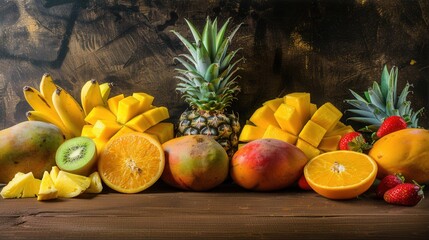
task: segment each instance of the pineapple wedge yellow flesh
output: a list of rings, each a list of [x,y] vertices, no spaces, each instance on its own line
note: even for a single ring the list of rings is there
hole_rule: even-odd
[[[39,191],[37,195],[37,200],[41,201],[44,200],[56,199],[58,196],[58,190],[57,190],[53,181],[50,175],[47,171],[45,171],[42,178]]]
[[[321,150],[325,152],[333,151],[338,150],[338,145],[340,140],[342,136],[340,135],[332,135],[334,136],[325,137],[323,138],[318,147]]]
[[[34,178],[32,172],[27,173],[25,174],[20,172],[16,174],[15,174],[14,178],[11,181],[10,180],[6,186],[4,186],[0,193],[0,195],[4,198],[22,198],[23,196],[24,189],[31,183]]]
[[[275,127],[280,127],[277,122],[277,121],[274,116],[274,111],[273,111],[266,105],[257,109],[252,115],[249,120],[257,126],[265,129],[270,125],[277,126]]]
[[[262,138],[265,132],[265,128],[263,128],[247,124],[245,124],[242,129],[239,137],[239,141],[242,142],[249,142],[258,139]]]
[[[33,198],[37,197],[37,195],[39,191],[41,183],[41,180],[39,179],[33,178],[25,187],[22,194],[22,198]]]
[[[275,98],[270,100],[269,100],[263,103],[263,105],[265,105],[269,107],[274,113],[280,105],[281,104],[284,102],[283,98]]]
[[[334,106],[331,103],[327,102],[318,109],[316,111],[312,117],[311,116],[311,120],[319,125],[328,131],[329,130],[336,126],[336,125],[342,117],[342,113]]]
[[[119,101],[125,98],[124,94],[120,94],[113,97],[109,98],[107,102],[109,110],[116,116],[118,111],[118,109]]]
[[[53,166],[50,171],[50,176],[53,182],[55,182],[56,179],[60,170],[58,167],[59,166]]]
[[[311,159],[320,154],[322,152],[317,148],[315,147],[303,140],[298,138],[297,142],[296,143],[296,147],[297,147],[302,151],[303,151],[305,155],[306,155],[308,159]]]
[[[124,124],[137,115],[139,110],[140,101],[136,99],[136,98],[132,96],[129,96],[119,101],[118,106],[116,117],[117,117],[117,122]]]
[[[294,135],[298,135],[301,130],[302,126],[305,125],[301,122],[301,118],[298,113],[298,112],[295,108],[295,107],[282,103],[274,113],[275,118],[282,130],[284,130]]]
[[[145,133],[151,134],[157,136],[158,139],[161,144],[167,141],[172,139],[174,136],[174,125],[171,123],[167,123],[161,122],[157,124],[146,130]]]
[[[139,107],[138,112],[144,112],[150,109],[154,99],[154,97],[146,93],[140,92],[136,92],[138,93],[134,93],[131,95],[141,102],[139,103]]]
[[[293,144],[295,144],[297,137],[277,127],[270,125],[269,125],[265,131],[265,132],[262,138],[269,138],[281,140],[288,143]]]
[[[97,120],[103,120],[116,121],[116,116],[110,110],[103,106],[96,106],[91,110],[85,118],[85,121],[90,124],[94,125]]]
[[[105,139],[109,139],[122,128],[122,125],[115,121],[101,120],[97,120],[92,130],[95,136],[95,138]]]
[[[98,172],[94,172],[87,177],[90,179],[90,183],[89,187],[85,190],[85,193],[101,193],[103,189],[103,188],[100,176]]]
[[[68,198],[72,198],[77,196],[84,192],[90,185],[91,181],[92,180],[88,177],[70,173],[64,171],[60,171],[55,181],[55,187],[58,191],[58,197]]]

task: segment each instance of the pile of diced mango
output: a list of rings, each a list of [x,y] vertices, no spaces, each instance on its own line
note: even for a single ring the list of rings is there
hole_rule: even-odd
[[[343,135],[354,130],[350,125],[346,125],[340,121],[343,115],[334,105],[328,102],[319,107],[310,101],[310,93],[302,92],[295,92],[286,95],[281,98],[277,98],[264,102],[252,115],[243,128],[239,138],[241,145],[254,140],[264,138],[272,138],[282,140],[296,146],[304,152],[309,159],[313,158],[321,153],[337,150],[339,141]]]
[[[167,108],[162,106],[158,107],[152,105],[154,97],[146,93],[140,92],[125,97],[123,93],[112,97],[107,100],[107,107],[101,106],[94,107],[88,114],[85,119],[88,124],[83,127],[81,135],[92,138],[96,144],[99,152],[103,149],[104,145],[111,139],[130,132],[142,132],[147,133],[158,139],[160,143],[166,142],[174,137],[174,124],[163,121],[169,118],[169,112]]]

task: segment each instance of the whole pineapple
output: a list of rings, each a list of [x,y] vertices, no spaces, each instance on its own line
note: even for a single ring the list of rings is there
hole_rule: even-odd
[[[397,87],[398,67],[392,67],[389,74],[389,72],[386,66],[384,66],[381,78],[380,85],[374,81],[372,86],[364,93],[364,98],[352,90],[350,90],[355,99],[344,100],[345,102],[355,107],[355,109],[348,109],[347,111],[356,115],[347,119],[350,120],[362,123],[367,124],[361,131],[376,132],[385,118],[392,116],[400,116],[404,118],[407,123],[408,127],[412,127],[414,128],[418,127],[418,118],[424,108],[422,108],[415,112],[411,107],[411,102],[407,100],[407,97],[410,92],[409,89],[411,85],[407,83],[398,97],[397,95]]]
[[[240,89],[236,81],[239,76],[234,75],[240,69],[236,66],[243,58],[239,59],[234,62],[231,62],[239,49],[232,51],[228,51],[231,41],[241,24],[237,26],[227,38],[225,35],[230,19],[227,20],[217,32],[217,18],[213,22],[208,17],[203,30],[201,34],[192,23],[185,19],[194,38],[193,44],[176,31],[172,32],[178,37],[188,50],[190,54],[182,54],[175,58],[186,69],[175,69],[179,74],[176,78],[180,80],[176,88],[191,108],[181,114],[177,127],[176,136],[203,134],[213,136],[225,149],[231,158],[237,148],[240,126],[238,115],[232,112],[226,112],[226,108],[230,106]]]

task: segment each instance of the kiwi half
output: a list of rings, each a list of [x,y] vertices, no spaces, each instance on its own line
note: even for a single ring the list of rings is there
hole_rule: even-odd
[[[97,153],[96,146],[94,142],[91,138],[85,137],[76,137],[65,141],[59,147],[56,152],[56,156],[55,158],[57,166],[62,170],[73,173],[85,176],[89,175],[96,161],[97,157]]]

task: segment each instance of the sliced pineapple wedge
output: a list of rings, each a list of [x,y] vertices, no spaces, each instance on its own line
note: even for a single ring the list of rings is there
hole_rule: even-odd
[[[37,195],[37,200],[41,201],[45,200],[49,200],[58,198],[58,190],[57,190],[53,181],[50,174],[46,171],[45,171],[42,178],[40,187],[39,191]]]
[[[101,180],[100,176],[98,172],[93,172],[93,173],[89,175],[90,183],[89,187],[83,192],[87,193],[101,193],[103,189],[102,181]]]
[[[4,198],[19,198],[34,197],[38,190],[39,185],[38,187],[36,184],[34,176],[32,172],[26,173],[25,174],[20,172],[18,172],[10,182],[5,186],[3,188],[0,193],[0,195]]]
[[[54,183],[55,187],[58,191],[58,197],[67,198],[72,198],[77,196],[83,193],[89,187],[91,183],[91,179],[88,177],[70,173],[63,171],[60,170],[56,179]]]

